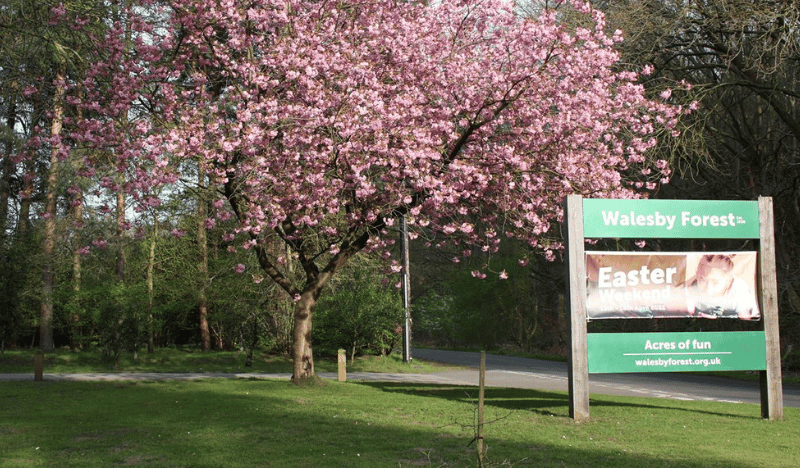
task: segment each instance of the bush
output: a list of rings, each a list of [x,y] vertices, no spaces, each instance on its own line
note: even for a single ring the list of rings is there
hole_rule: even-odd
[[[401,337],[402,324],[404,312],[399,294],[393,289],[382,284],[379,276],[371,273],[367,270],[359,270],[344,281],[336,284],[334,288],[322,297],[316,307],[314,323],[314,342],[316,353],[323,355],[335,354],[339,348],[347,350],[352,361],[355,356],[369,351],[383,355],[389,353],[397,344]]]

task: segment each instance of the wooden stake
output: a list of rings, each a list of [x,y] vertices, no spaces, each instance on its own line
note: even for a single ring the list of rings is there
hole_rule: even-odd
[[[346,351],[343,349],[338,349],[338,381],[342,382],[346,381]]]
[[[483,467],[484,445],[483,435],[484,417],[485,385],[485,369],[486,355],[485,351],[481,351],[479,377],[479,391],[478,410],[477,433],[476,435],[477,439],[478,463],[479,468]]]
[[[36,381],[43,381],[44,352],[40,350],[36,352],[34,359],[35,370],[34,379]]]

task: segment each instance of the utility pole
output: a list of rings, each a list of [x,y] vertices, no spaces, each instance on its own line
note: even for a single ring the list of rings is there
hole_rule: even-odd
[[[410,363],[412,359],[411,352],[411,325],[410,302],[410,285],[409,252],[409,242],[406,218],[405,213],[400,217],[401,229],[402,265],[402,292],[403,304],[405,315],[403,330],[403,362]]]

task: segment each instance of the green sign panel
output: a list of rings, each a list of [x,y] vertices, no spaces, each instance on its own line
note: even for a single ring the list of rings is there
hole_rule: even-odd
[[[660,333],[593,333],[587,335],[588,349],[588,373],[621,373],[754,370],[766,370],[766,348],[765,331],[754,332]]]
[[[591,199],[583,199],[584,238],[702,238],[747,239],[760,237],[758,202],[754,201],[683,200]]]

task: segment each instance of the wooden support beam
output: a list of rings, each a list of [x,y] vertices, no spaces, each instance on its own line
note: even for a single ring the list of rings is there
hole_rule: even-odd
[[[780,355],[779,322],[776,270],[775,252],[773,207],[771,197],[759,197],[758,201],[759,209],[760,237],[758,259],[758,278],[759,302],[766,341],[766,370],[760,372],[761,392],[761,412],[763,418],[773,420],[783,419],[783,399]]]
[[[568,195],[566,202],[565,211],[566,233],[566,276],[568,292],[568,304],[571,342],[568,372],[569,376],[569,409],[570,417],[576,421],[581,421],[589,419],[589,392],[588,369],[586,295],[586,270],[584,254],[583,206],[583,197],[579,195]]]

